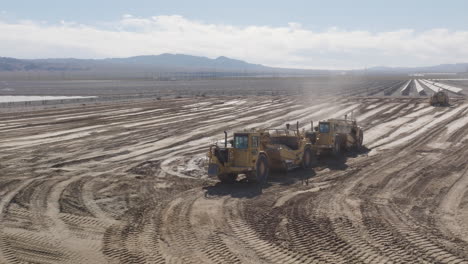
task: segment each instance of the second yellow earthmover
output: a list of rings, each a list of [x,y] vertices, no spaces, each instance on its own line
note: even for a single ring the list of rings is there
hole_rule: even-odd
[[[345,119],[330,119],[319,122],[318,127],[315,128],[316,132],[316,137],[315,146],[316,146],[318,155],[329,153],[331,153],[336,156],[341,155],[343,151],[351,149],[361,149],[363,141],[363,130],[357,124],[356,120],[350,120],[345,115]]]

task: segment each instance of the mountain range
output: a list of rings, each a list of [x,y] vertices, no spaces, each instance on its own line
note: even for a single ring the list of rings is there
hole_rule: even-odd
[[[290,69],[270,67],[259,64],[253,64],[240,60],[228,58],[223,56],[213,59],[205,57],[180,54],[170,54],[166,53],[159,55],[137,56],[133,57],[123,58],[89,59],[76,59],[72,58],[56,59],[20,59],[0,57],[0,72],[27,71],[110,71],[118,69],[144,70],[151,71],[176,71],[199,72],[209,71],[230,72],[264,72],[293,74],[329,74],[346,73],[361,74],[365,73],[370,74],[400,74],[423,73],[455,73],[468,72],[468,63],[450,64],[443,64],[434,66],[420,67],[375,67],[363,70],[340,71],[319,70]]]
[[[88,59],[76,59],[72,58],[54,59],[20,59],[0,57],[0,71],[28,71],[39,70],[52,71],[75,70],[89,70],[95,68],[103,68],[107,67],[112,68],[127,67],[167,69],[190,70],[211,70],[215,69],[224,70],[236,70],[259,71],[272,70],[273,68],[257,64],[248,63],[240,60],[232,59],[222,56],[215,59],[211,59],[206,57],[178,54],[169,54],[165,54],[157,55],[139,56],[124,58]]]

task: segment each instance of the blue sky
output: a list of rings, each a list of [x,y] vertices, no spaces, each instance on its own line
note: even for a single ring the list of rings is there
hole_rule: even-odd
[[[309,1],[305,0],[279,1],[252,1],[247,0],[225,1],[206,0],[188,1],[175,0],[167,1],[135,0],[82,0],[78,1],[50,0],[1,0],[0,10],[7,12],[8,16],[12,18],[52,21],[64,20],[85,23],[92,23],[119,19],[124,14],[130,14],[143,17],[162,15],[181,15],[190,19],[201,20],[208,23],[222,23],[236,25],[260,25],[279,26],[291,22],[299,22],[309,29],[318,30],[334,26],[350,30],[356,29],[373,31],[392,30],[403,28],[410,28],[418,30],[424,30],[440,27],[449,28],[454,30],[467,29],[468,25],[468,1],[458,0],[443,1],[397,0],[388,1],[376,0],[357,0],[339,1],[333,0]]]
[[[187,1],[113,0],[93,1],[89,0],[73,1],[44,0],[38,1],[14,0],[0,0],[0,56],[24,58],[65,57],[88,58],[121,57],[166,53],[181,53],[211,57],[226,56],[266,65],[284,67],[345,69],[378,66],[421,66],[445,63],[468,62],[468,1],[455,0],[447,1],[358,0],[352,1],[307,1],[303,0],[277,1],[249,1],[245,0],[229,1]]]

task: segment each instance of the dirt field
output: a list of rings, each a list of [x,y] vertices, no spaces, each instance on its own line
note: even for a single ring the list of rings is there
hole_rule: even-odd
[[[425,97],[338,97],[251,96],[247,97],[205,97],[139,101],[127,103],[107,103],[0,114],[0,200],[0,263],[439,263],[468,263],[468,102],[462,98],[453,99],[450,107],[430,107]],[[323,157],[315,169],[272,174],[267,185],[263,186],[241,182],[226,186],[205,175],[206,153],[210,144],[223,137],[222,131],[253,127],[278,127],[298,120],[308,129],[310,121],[342,116],[352,110],[365,131],[365,151],[349,154],[338,161]],[[378,96],[384,88],[348,90],[349,95],[361,93]],[[389,81],[386,88],[401,82]]]

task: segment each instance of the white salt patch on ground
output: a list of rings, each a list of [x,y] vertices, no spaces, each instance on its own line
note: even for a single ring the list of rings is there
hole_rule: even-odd
[[[295,119],[289,120],[280,125],[279,128],[284,128],[287,123],[291,124],[292,125],[296,123],[297,121],[301,124],[300,125],[304,122],[308,123],[313,120],[312,117],[314,117],[332,107],[336,108],[340,107],[340,106],[330,103],[321,103],[323,104],[314,105],[309,107],[296,110],[292,111],[288,113],[288,116],[290,116]],[[313,114],[308,114],[308,113],[312,113]],[[319,111],[314,111],[317,110]]]
[[[49,133],[38,135],[39,136],[44,136],[36,139],[30,139],[35,137],[33,136],[28,138],[31,138],[27,140],[21,139],[23,140],[8,141],[10,142],[0,144],[0,146],[5,147],[28,147],[32,145],[36,145],[55,142],[64,141],[68,140],[75,139],[91,135],[93,133],[97,133],[104,132],[107,130],[103,129],[102,130],[98,130],[78,132],[67,134],[70,132],[58,132],[62,134],[66,133],[66,135],[60,136],[54,136],[58,133]],[[84,130],[92,127],[88,127],[80,130]],[[98,127],[102,126],[94,126],[94,128]],[[78,129],[74,131],[79,131]],[[26,138],[28,137],[23,137]]]
[[[156,142],[152,142],[151,144],[141,143],[134,145],[132,152],[126,155],[122,155],[108,160],[110,162],[117,161],[131,157],[134,157],[138,160],[147,158],[143,154],[151,153],[155,156],[158,152],[158,151],[168,145],[173,144],[173,142],[182,141],[190,138],[198,134],[202,134],[206,132],[211,131],[211,126],[219,126],[219,123],[213,122],[214,124],[210,126],[206,126],[202,129],[197,130],[192,133],[188,133],[183,135],[176,136],[169,138],[162,139]],[[204,145],[208,144],[217,138],[211,137],[206,137],[199,139],[190,141],[185,144],[178,147],[172,148],[173,152],[172,151],[171,156],[177,153],[175,150],[182,148],[183,153],[188,150],[188,146],[192,146],[197,148]],[[228,126],[232,124],[236,124],[240,121],[234,120],[223,124]],[[184,121],[179,119],[172,122],[179,122]],[[282,107],[276,111],[283,111]],[[165,152],[168,150],[162,150]]]
[[[185,113],[177,113],[177,114],[166,117],[158,118],[153,118],[146,121],[137,122],[123,125],[122,127],[128,128],[145,125],[152,124],[160,124],[160,125],[164,124],[168,124],[176,122],[180,122],[190,120],[193,118],[187,118],[188,117],[197,115],[201,114],[198,112],[196,113],[189,113],[191,114]],[[172,122],[168,122],[160,123],[167,120],[174,120],[172,119],[176,119],[176,120]],[[185,117],[186,118],[179,119],[181,117]],[[114,125],[114,123],[111,124]]]
[[[385,116],[385,114],[389,114],[393,112],[398,108],[401,106],[398,104],[391,104],[396,106],[394,106],[388,110],[383,113]]]
[[[55,100],[76,99],[92,98],[96,98],[98,96],[11,96],[7,95],[9,96],[0,96],[0,103],[5,102],[21,102],[36,101]]]
[[[331,118],[343,118],[344,120],[344,115],[348,115],[349,116],[351,112],[357,108],[361,104],[353,104],[348,107],[336,112],[332,114]]]
[[[279,126],[279,128],[283,128],[289,122],[292,126],[296,121],[300,121],[300,125],[305,123],[310,125],[310,121],[318,121],[324,118],[325,116],[331,118],[343,117],[342,115],[346,114],[350,112],[356,108],[356,105],[352,105],[351,107],[348,107],[339,102],[328,102],[309,107],[289,112],[287,116],[291,116],[292,119],[287,121]],[[338,111],[344,107],[345,107],[343,111]],[[329,115],[333,112],[332,116]]]
[[[408,118],[417,118],[435,109],[431,107],[426,105],[422,105],[424,106],[416,110],[411,113],[405,116]]]
[[[414,126],[416,127],[414,132],[404,137],[400,138],[397,140],[393,141],[389,144],[383,146],[378,148],[382,149],[388,149],[393,148],[400,145],[408,142],[416,138],[423,133],[424,133],[431,128],[432,128],[439,123],[444,121],[454,116],[460,112],[460,111],[464,111],[467,107],[464,108],[460,107],[460,108],[450,111],[433,120],[427,124],[421,127],[419,126]]]
[[[138,111],[143,109],[138,108],[135,108],[131,111],[137,111],[139,112],[131,113],[119,114],[118,117],[122,117],[139,115],[151,113],[155,113],[160,112],[164,110],[167,110],[167,108],[150,110],[144,111]],[[56,118],[55,120],[64,120],[77,118],[84,117],[99,116],[103,115],[107,115],[107,113],[105,112],[99,112],[97,113],[91,113],[87,115],[74,115],[76,116],[71,115],[67,117]],[[115,114],[115,111],[114,113],[111,114]],[[113,115],[112,118],[114,117]]]
[[[156,118],[145,121],[141,121],[136,123],[123,125],[123,127],[128,128],[145,125],[156,124],[160,125],[162,121],[173,120],[173,121],[164,122],[165,125],[183,121],[191,120],[193,118],[186,118],[194,116],[201,115],[206,112],[213,114],[221,111],[225,111],[226,109],[235,108],[233,107],[223,107],[210,112],[206,109],[204,107],[202,111],[193,112],[191,111],[196,109],[187,109],[190,113],[184,112],[180,112],[175,114],[167,115],[161,118]],[[267,103],[269,104],[265,104],[258,106],[254,107],[237,109],[237,110],[233,112],[250,112],[255,110],[262,109],[269,107],[272,103]],[[214,119],[210,119],[202,122],[212,122],[217,120],[221,120],[229,118],[231,116],[224,116],[219,118]],[[245,120],[255,119],[255,115],[254,117],[246,117]],[[278,112],[277,111],[270,111],[270,113]],[[183,117],[182,120],[178,118]],[[241,117],[240,121],[243,121]],[[281,110],[283,109],[278,109]]]
[[[194,108],[203,106],[213,104],[210,102],[200,102],[198,103],[191,104],[183,106],[181,107],[185,108]]]
[[[314,106],[313,108],[309,108],[307,112],[303,112],[300,114],[304,116],[295,119],[290,122],[286,122],[281,126],[283,127],[288,123],[293,123],[291,122],[299,121],[301,127],[309,125],[311,121],[317,121],[320,119],[322,119],[326,112],[331,112],[333,108],[334,109],[338,109],[342,107],[342,105],[338,105],[335,103],[322,103],[324,104],[319,104]],[[317,111],[311,111],[316,109],[321,109]],[[308,112],[311,112],[313,114],[308,114]]]
[[[80,118],[88,118],[92,116],[97,116],[101,114],[97,113],[89,113],[91,114],[75,115],[71,115],[64,117],[55,118],[54,120],[58,121],[63,120],[75,119]]]
[[[253,120],[259,117],[252,115],[254,116],[249,116],[241,118],[239,118],[236,120],[242,122],[247,121]],[[274,113],[282,111],[282,109],[274,111],[269,112],[271,113]]]
[[[427,107],[427,105],[425,104],[421,104],[415,108],[414,111],[421,109],[425,107]]]
[[[468,116],[465,116],[453,122],[452,122],[446,126],[447,128],[447,133],[450,135],[455,132],[459,129],[468,124]]]
[[[369,105],[366,109],[366,110],[370,110],[375,108],[379,106],[381,104],[372,104],[374,105]]]
[[[232,119],[237,117],[233,115],[226,115],[228,116],[224,116],[219,118],[213,118],[206,120],[201,121],[200,123],[208,123],[216,121],[219,121],[227,119]]]
[[[356,117],[356,120],[359,122],[364,120],[376,114],[381,111],[386,110],[386,109],[391,108],[389,111],[393,111],[391,110],[395,108],[395,106],[393,105],[397,105],[396,107],[398,107],[398,105],[396,104],[392,104],[388,105],[383,105],[383,110],[382,107],[376,108],[363,114]]]
[[[431,142],[427,144],[427,146],[433,149],[447,149],[451,144],[447,142]]]
[[[166,108],[162,108],[164,109],[159,109],[149,110],[133,113],[121,115],[119,116],[130,116],[139,115],[151,113],[155,113],[160,112],[164,110],[169,110]]]
[[[466,116],[461,118],[454,121],[447,125],[447,134],[451,135],[451,134],[455,132],[459,129],[467,125],[468,123],[468,108],[466,111],[461,114]]]
[[[68,114],[70,113],[64,114],[60,114],[54,115],[55,119],[56,120],[60,120],[78,117],[83,116],[83,117],[98,116],[105,116],[109,114],[114,114],[125,113],[130,112],[143,110],[140,108],[130,108],[132,109],[122,110],[104,111],[98,112],[100,111],[92,112],[88,112],[88,114]],[[103,117],[107,119],[109,118],[105,117]],[[37,117],[33,117],[31,118],[35,118]],[[110,117],[113,118],[113,117],[114,116]]]
[[[75,132],[79,132],[85,130],[90,130],[96,128],[102,127],[104,125],[98,125],[94,126],[90,126],[73,129],[66,130],[54,132],[44,133],[36,135],[31,136],[27,136],[19,138],[16,139],[19,141],[35,139],[42,139],[50,137],[61,136],[59,135],[67,134]],[[12,140],[8,140],[9,142]]]
[[[114,118],[116,115],[121,116],[119,115],[133,112],[141,111],[143,109],[141,108],[130,108],[132,109],[119,110],[113,111],[109,111],[101,112],[101,115],[106,115],[110,116],[103,119],[105,119]],[[124,114],[123,116],[125,116]]]
[[[381,145],[393,140],[399,136],[400,135],[416,130],[421,127],[425,125],[433,120],[433,116],[429,115],[424,116],[419,118],[415,118],[414,120],[403,125],[398,128],[392,133],[386,137],[372,144],[371,147]]]
[[[368,145],[373,143],[376,139],[388,133],[389,131],[399,127],[403,124],[409,121],[409,119],[415,118],[420,116],[432,109],[432,108],[427,107],[426,109],[416,111],[408,115],[399,117],[391,121],[380,124],[369,129],[364,132],[364,144]]]
[[[214,124],[190,133],[160,140],[149,144],[144,143],[135,145],[131,153],[112,158],[107,161],[114,162],[131,157],[137,160],[147,159],[147,153],[151,153],[151,156],[157,155],[161,152],[167,152],[168,150],[162,148],[174,142],[186,140],[198,134],[202,134],[212,130],[211,126],[219,126],[219,123],[213,122]],[[191,148],[200,148],[200,146],[204,146],[220,138],[220,136],[216,136],[212,137],[205,137],[195,140],[190,141],[185,144],[171,148],[171,153],[165,156],[159,156],[159,158],[171,158],[180,152],[182,153],[186,152]],[[287,118],[291,114],[287,114],[276,118],[266,120],[268,121],[259,122],[251,127],[266,127],[270,122],[274,122],[275,120]],[[233,126],[232,129],[234,131],[242,129],[247,129],[251,126],[234,127],[240,125],[238,120],[234,120],[225,123],[226,126]],[[180,173],[167,173],[174,176],[189,177]],[[284,111],[284,108],[280,108],[275,111]],[[170,162],[163,164],[166,165],[172,161],[168,161]],[[307,111],[307,108],[302,110]],[[279,106],[281,105],[275,104]]]
[[[247,102],[246,100],[230,100],[232,101],[225,102],[224,105],[233,105],[231,104],[238,105],[243,104]]]

